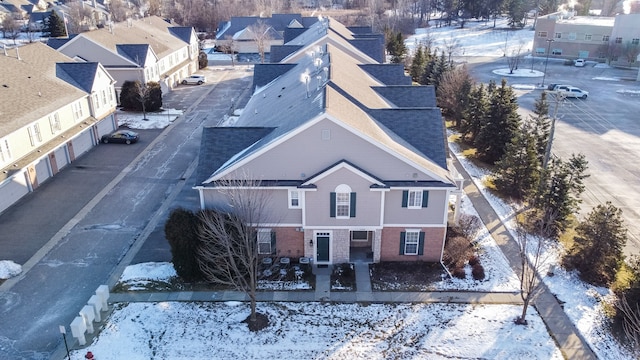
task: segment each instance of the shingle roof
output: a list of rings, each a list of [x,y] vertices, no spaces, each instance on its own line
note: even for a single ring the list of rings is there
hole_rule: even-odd
[[[223,39],[227,36],[231,36],[255,24],[260,21],[271,27],[276,31],[282,34],[292,21],[296,21],[302,24],[305,28],[318,21],[318,19],[313,17],[303,17],[299,14],[272,14],[272,17],[263,17],[253,16],[245,17],[241,16],[237,17],[232,17],[229,21],[220,24],[216,37],[218,39]]]
[[[256,67],[256,83],[260,85],[233,126],[240,128],[268,127],[272,130],[246,148],[242,147],[234,153],[225,151],[228,157],[226,161],[210,161],[206,159],[207,153],[200,157],[207,164],[211,180],[241,160],[268,146],[278,139],[310,121],[326,116],[342,123],[348,128],[388,151],[394,152],[450,183],[446,162],[447,154],[443,121],[439,109],[432,106],[435,100],[400,99],[402,95],[417,96],[434,96],[433,87],[423,87],[413,90],[407,86],[394,86],[381,90],[387,83],[407,85],[408,78],[401,67],[376,64],[371,58],[364,56],[347,43],[354,36],[344,33],[349,30],[340,25],[336,31],[323,31],[322,24],[315,24],[307,32],[295,40],[296,43],[305,40],[309,41],[307,47],[287,58],[287,66],[260,65]],[[362,59],[367,59],[372,66],[362,65]],[[203,139],[203,147],[212,148]],[[217,168],[215,164],[224,163]],[[333,27],[333,20],[329,26]]]
[[[56,63],[56,69],[57,77],[71,84],[88,93],[92,91],[98,66],[98,62],[71,62],[69,63]]]
[[[270,62],[274,63],[278,63],[291,54],[301,49],[303,45],[272,45],[270,49]]]
[[[57,50],[59,48],[75,37],[78,34],[74,34],[67,38],[48,38],[46,44],[52,48]]]
[[[274,128],[256,127],[244,127],[240,128],[234,127],[205,127],[202,134],[199,161],[196,171],[196,183],[201,184],[210,177],[212,170],[220,167],[231,158],[272,131]]]
[[[256,87],[261,87],[266,85],[275,79],[279,76],[285,73],[295,66],[295,64],[256,64],[254,67],[254,71],[253,84],[252,89],[256,90]]]
[[[174,35],[186,43],[189,44],[191,43],[193,34],[193,27],[173,26],[173,27],[169,27],[168,30]]]
[[[432,85],[424,86],[416,86],[408,85],[404,86],[388,86],[374,87],[375,91],[398,107],[436,107],[435,89]]]
[[[139,66],[144,67],[146,60],[149,48],[149,44],[116,44],[116,50],[118,54],[127,58]]]
[[[18,50],[14,49],[7,50],[8,55],[0,55],[0,68],[11,70],[0,72],[0,137],[8,134],[73,102],[87,96],[87,93],[57,77],[56,72],[56,63],[65,62],[72,62],[73,60],[44,44],[36,42],[22,46]]]

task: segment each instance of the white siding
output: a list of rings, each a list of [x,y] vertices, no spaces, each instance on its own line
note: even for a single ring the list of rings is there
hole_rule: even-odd
[[[17,201],[22,197],[28,193],[28,187],[26,183],[24,174],[23,172],[19,172],[12,177],[1,183],[0,184],[0,212],[5,210]]]

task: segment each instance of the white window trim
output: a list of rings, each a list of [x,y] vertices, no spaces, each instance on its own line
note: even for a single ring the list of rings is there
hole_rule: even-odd
[[[271,249],[271,234],[272,230],[270,229],[257,229],[257,236],[258,254],[262,255],[267,254],[271,254],[273,249]],[[265,242],[268,246],[269,250],[270,251],[266,252],[261,251],[261,244],[265,244]]]
[[[350,192],[336,192],[336,218],[339,219],[349,219],[350,217]],[[339,211],[340,207],[346,207],[346,215],[340,215]],[[339,198],[344,197],[345,197],[346,195],[346,201]]]
[[[409,209],[421,209],[422,207],[422,203],[423,191],[421,190],[408,190],[407,207]],[[416,197],[414,199],[414,203],[411,202],[411,195],[412,193],[416,193]]]
[[[298,190],[289,190],[288,193],[288,208],[291,209],[298,209],[302,208],[302,204],[301,199],[302,192]],[[293,204],[293,200],[296,198],[292,195],[294,194],[298,194],[297,195],[298,204],[296,205]]]
[[[407,229],[406,228],[405,233],[404,255],[418,255],[419,249],[419,244],[420,232],[422,232],[418,229]],[[407,250],[407,246],[410,245],[414,245],[415,243],[415,252],[408,252]],[[409,241],[409,234],[415,234],[416,238],[411,240],[411,244]]]

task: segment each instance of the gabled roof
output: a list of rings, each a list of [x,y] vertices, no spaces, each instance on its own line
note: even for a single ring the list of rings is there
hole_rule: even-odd
[[[195,41],[197,41],[197,38],[194,39],[195,35],[194,31],[192,27],[174,26],[173,27],[169,27],[168,30],[174,35],[183,41],[188,44],[190,44]]]
[[[0,54],[0,68],[11,70],[0,73],[0,137],[6,135],[75,101],[87,96],[86,92],[81,90],[76,84],[71,84],[64,79],[57,77],[56,63],[73,62],[72,59],[41,43],[38,42],[7,50],[7,55]]]
[[[147,55],[150,48],[148,44],[116,44],[116,50],[118,54],[127,58],[141,67],[145,67],[144,66],[147,60]]]
[[[202,155],[199,169],[201,175],[209,173],[206,183],[223,176],[272,147],[317,122],[327,119],[356,134],[382,150],[428,173],[445,183],[451,183],[446,161],[447,153],[444,125],[439,108],[433,107],[434,101],[401,99],[402,95],[417,96],[435,96],[432,87],[392,86],[382,90],[386,84],[370,74],[367,70],[385,74],[387,83],[404,84],[411,79],[395,67],[390,71],[381,71],[382,66],[349,45],[346,39],[351,38],[345,27],[340,26],[333,32],[333,20],[330,24],[316,24],[295,41],[308,40],[307,45],[286,59],[288,66],[256,66],[256,90],[229,134],[245,128],[267,127],[273,129],[246,147],[240,149],[217,167],[207,157]],[[381,67],[366,68],[362,66],[362,60]],[[203,138],[203,148],[210,148]],[[402,79],[390,79],[394,75]],[[399,179],[384,179],[394,181]]]
[[[227,36],[232,36],[253,25],[257,24],[259,21],[272,28],[279,33],[283,33],[288,28],[309,27],[314,22],[318,22],[317,18],[311,17],[312,18],[303,17],[299,14],[271,14],[273,16],[269,17],[247,16],[231,17],[230,21],[222,23],[220,25],[216,35],[216,39],[223,39]]]
[[[73,34],[68,38],[51,38],[47,39],[46,44],[52,48],[57,50],[58,49],[62,46],[64,45],[72,39],[77,36],[77,34]]]
[[[95,62],[72,62],[68,63],[56,63],[56,71],[57,77],[71,84],[88,93],[91,93],[99,67],[99,63]]]
[[[385,187],[384,182],[380,179],[354,164],[344,159],[340,160],[324,169],[323,169],[304,180],[300,186],[308,186],[312,185],[321,179],[340,169],[345,168],[372,182],[375,187]]]

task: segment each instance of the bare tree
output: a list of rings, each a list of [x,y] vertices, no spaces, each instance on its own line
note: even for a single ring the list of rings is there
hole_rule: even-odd
[[[2,21],[2,29],[3,37],[6,38],[12,39],[15,46],[16,40],[19,36],[20,32],[20,25],[17,20],[16,20],[10,15],[4,17]]]
[[[443,41],[443,45],[447,54],[449,64],[452,64],[452,57],[455,52],[461,47],[460,43],[458,39],[452,36],[450,38]]]
[[[519,248],[520,262],[519,276],[520,284],[520,292],[523,303],[523,307],[521,315],[515,321],[516,324],[525,325],[527,324],[526,316],[529,304],[534,297],[538,294],[541,289],[542,281],[539,272],[546,263],[546,256],[544,250],[544,240],[548,238],[550,233],[550,229],[544,222],[538,221],[533,235],[528,233],[522,225],[518,225],[516,231]]]
[[[235,54],[237,50],[236,47],[237,47],[234,38],[230,35],[226,35],[224,39],[225,39],[225,44],[223,45],[221,50],[226,53],[230,55],[232,66],[233,68],[235,65]]]
[[[270,33],[271,27],[267,25],[264,21],[260,20],[259,19],[256,23],[248,27],[248,29],[251,32],[259,54],[261,59],[261,63],[264,63],[265,57],[265,49],[268,41],[272,39]]]
[[[621,311],[624,317],[623,324],[623,329],[626,337],[631,342],[632,350],[638,359],[640,356],[640,307],[636,304],[635,308],[628,302],[626,296],[623,295],[617,304],[618,309]]]
[[[522,55],[522,51],[524,47],[524,42],[520,41],[517,48],[516,49],[512,51],[511,55],[507,57],[507,59],[509,66],[510,74],[512,74],[514,70],[517,70]]]
[[[75,1],[71,2],[66,3],[69,8],[65,14],[68,18],[69,22],[68,21],[69,32],[73,34],[77,34],[90,29],[94,25],[93,22],[92,12],[90,7],[84,5],[83,1]]]
[[[199,265],[206,279],[212,282],[232,287],[247,294],[250,300],[251,313],[249,319],[249,329],[258,331],[262,326],[257,322],[258,316],[256,309],[256,294],[258,278],[258,268],[259,248],[258,235],[259,229],[268,224],[272,224],[270,211],[271,191],[260,188],[260,181],[251,179],[246,173],[235,178],[218,181],[218,187],[227,204],[220,209],[202,212],[201,245],[199,252]]]

